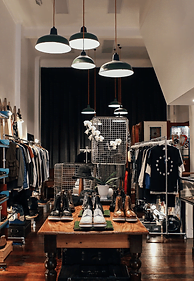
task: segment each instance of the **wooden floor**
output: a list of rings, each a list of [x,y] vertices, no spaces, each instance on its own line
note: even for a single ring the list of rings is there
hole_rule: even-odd
[[[141,257],[142,265],[141,269],[142,275],[142,281],[149,281],[153,280],[164,281],[164,280],[175,281],[179,280],[188,281],[194,280],[194,258],[192,258],[192,240],[187,238],[186,242],[182,239],[173,238],[169,239],[165,239],[163,243],[157,243],[162,240],[159,238],[153,242],[148,242],[144,238],[143,247],[143,252]],[[44,266],[45,257],[43,247],[43,237],[37,234],[38,230],[47,216],[45,216],[37,222],[35,230],[29,233],[25,241],[25,245],[14,245],[14,250],[10,254],[5,261],[7,263],[7,267],[6,271],[0,270],[0,280],[3,281],[43,281],[45,269]],[[129,257],[126,253],[123,259],[124,263],[128,263]],[[58,259],[57,271],[59,272],[61,261]],[[152,238],[150,241],[154,241]]]

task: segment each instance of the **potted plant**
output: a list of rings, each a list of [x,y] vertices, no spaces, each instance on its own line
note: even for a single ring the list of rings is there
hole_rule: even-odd
[[[104,179],[102,178],[93,178],[96,180],[99,196],[100,194],[101,199],[107,199],[107,198],[109,191],[110,186],[115,187],[114,180],[115,182],[118,178],[119,177],[115,177],[116,173],[117,172],[113,172],[110,176]]]

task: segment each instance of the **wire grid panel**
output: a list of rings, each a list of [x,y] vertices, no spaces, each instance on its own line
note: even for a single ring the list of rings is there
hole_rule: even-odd
[[[128,119],[124,117],[94,117],[92,120],[92,125],[95,126],[96,130],[100,131],[100,136],[104,137],[104,141],[96,141],[95,135],[92,139],[91,162],[94,164],[99,164],[110,165],[114,164],[121,165],[125,165],[127,160],[127,147],[129,130],[128,129]],[[117,139],[121,139],[121,144],[114,147],[110,144]]]
[[[57,193],[61,191],[65,191],[66,193],[69,189],[70,190],[73,192],[73,188],[79,186],[79,179],[73,179],[72,177],[76,175],[79,167],[82,165],[86,166],[85,165],[87,164],[77,163],[56,163],[54,167],[54,183],[55,193]],[[84,180],[84,189],[85,189],[91,188],[92,182],[91,184],[91,180],[85,179]],[[93,171],[93,167],[94,166],[90,165],[89,166],[91,170],[91,174]]]

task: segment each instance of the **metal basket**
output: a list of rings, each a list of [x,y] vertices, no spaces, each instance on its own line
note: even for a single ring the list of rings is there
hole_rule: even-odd
[[[79,186],[79,179],[74,179],[72,178],[75,174],[76,175],[78,169],[81,165],[85,165],[87,164],[77,163],[56,163],[54,167],[54,182],[55,194],[62,191],[68,192],[66,191],[71,190],[73,194],[73,188],[76,187],[76,181]],[[92,187],[92,181],[87,179],[84,179],[84,189],[87,189]],[[89,164],[91,165],[88,164],[91,169],[91,173],[93,173],[93,165]]]
[[[127,160],[127,145],[129,132],[128,125],[128,119],[124,117],[94,117],[92,120],[92,125],[95,126],[96,130],[100,131],[100,135],[104,137],[104,141],[96,141],[95,135],[92,139],[91,150],[91,161],[93,164],[114,165],[112,164],[121,165],[125,165]],[[111,146],[111,141],[115,141],[117,139],[121,139],[121,144],[116,146],[116,149]]]

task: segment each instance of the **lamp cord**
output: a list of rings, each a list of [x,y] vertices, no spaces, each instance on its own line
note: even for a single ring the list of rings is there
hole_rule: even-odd
[[[117,19],[116,12],[117,14],[116,7],[117,9],[116,4],[116,0],[115,1],[115,41],[116,53],[117,51]]]
[[[85,0],[83,0],[83,51],[84,49],[84,31],[85,25],[84,27],[85,23]]]
[[[55,27],[55,0],[53,0],[53,27]]]
[[[96,113],[96,66],[94,69],[94,109]],[[94,49],[94,61],[96,65],[96,49]]]
[[[115,100],[116,98],[116,77],[115,79]]]
[[[89,68],[88,70],[88,106],[89,104]]]

